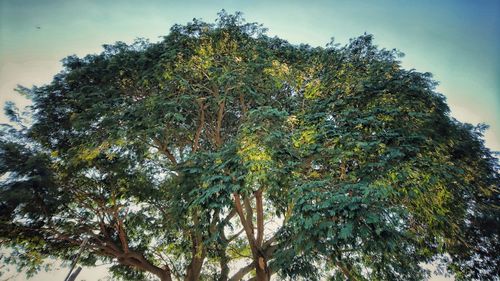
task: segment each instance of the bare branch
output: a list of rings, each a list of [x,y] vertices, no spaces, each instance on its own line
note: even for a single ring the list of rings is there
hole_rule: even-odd
[[[253,270],[255,266],[255,263],[253,262],[249,264],[242,268],[231,277],[228,281],[237,281],[241,280],[244,276]]]
[[[203,99],[198,99],[197,102],[199,106],[199,124],[195,134],[192,146],[192,151],[195,152],[198,150],[199,146],[199,141],[205,122],[205,106],[203,102]]]
[[[241,200],[239,194],[235,193],[233,193],[235,208],[240,218],[240,220],[242,224],[250,244],[252,251],[252,252],[256,250],[255,243],[255,238],[254,238],[252,226],[250,225],[245,217],[241,203]]]
[[[262,246],[262,244],[264,236],[264,213],[263,206],[262,189],[260,189],[255,192],[256,204],[256,209],[257,215],[256,213],[257,219],[257,234],[256,243],[258,247]]]
[[[244,203],[246,214],[246,218],[247,222],[250,226],[252,230],[252,234],[254,233],[253,216],[253,209],[251,205],[250,199],[248,197],[244,197]]]
[[[224,114],[225,106],[225,99],[223,99],[219,104],[219,106],[217,114],[216,127],[214,133],[214,141],[217,148],[219,148],[222,146],[222,142],[221,131],[223,118]]]

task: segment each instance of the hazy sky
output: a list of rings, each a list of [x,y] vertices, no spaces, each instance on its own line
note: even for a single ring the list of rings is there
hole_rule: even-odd
[[[337,42],[344,44],[351,38],[367,32],[375,35],[375,44],[387,48],[396,48],[404,52],[403,66],[431,73],[441,83],[437,90],[446,96],[454,117],[462,121],[475,124],[481,122],[489,124],[492,128],[486,133],[487,146],[494,150],[500,149],[500,1],[496,0],[439,0],[352,1],[348,0],[300,1],[205,0],[159,1],[73,0],[0,0],[0,103],[10,100],[22,102],[12,89],[18,84],[26,86],[47,84],[60,69],[60,60],[68,55],[75,54],[82,56],[86,54],[100,52],[102,44],[118,41],[131,42],[134,38],[143,37],[155,41],[168,33],[171,26],[176,23],[185,23],[196,17],[212,23],[218,11],[225,9],[229,12],[242,11],[248,21],[254,21],[264,24],[269,30],[269,35],[276,35],[293,43],[306,43],[316,46],[324,46],[333,36]],[[0,122],[6,122],[2,115]]]
[[[12,90],[17,83],[27,86],[45,84],[60,70],[60,59],[71,54],[83,55],[100,51],[102,44],[118,41],[130,42],[138,36],[157,41],[159,36],[166,35],[173,23],[185,23],[195,17],[210,21],[214,20],[217,12],[224,8],[229,12],[242,11],[248,21],[257,21],[269,28],[269,34],[279,36],[292,42],[323,46],[333,37],[340,43],[346,43],[348,39],[366,32],[375,34],[375,41],[379,46],[399,49],[407,54],[402,63],[406,67],[431,72],[440,83],[438,90],[446,96],[454,117],[473,124],[483,122],[492,126],[486,135],[488,146],[494,150],[500,150],[500,51],[500,0],[471,1],[445,0],[436,1],[432,0],[354,1],[345,0],[335,1],[284,1],[221,0],[147,1],[84,0],[80,1],[48,0],[0,0],[0,103],[10,100],[18,100]]]

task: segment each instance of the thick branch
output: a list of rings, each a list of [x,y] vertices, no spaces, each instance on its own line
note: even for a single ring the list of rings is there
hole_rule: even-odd
[[[256,245],[261,248],[262,244],[264,235],[264,215],[263,206],[262,189],[260,189],[255,192],[256,203],[257,229]]]
[[[244,232],[244,228],[243,228],[235,234],[231,236],[231,237],[227,239],[227,242],[231,242],[235,240],[237,238]]]
[[[220,225],[224,226],[225,225],[229,223],[229,222],[234,216],[237,213],[235,209],[232,209],[224,219],[224,220],[221,221]]]
[[[222,144],[221,131],[225,105],[225,100],[222,100],[219,104],[219,108],[217,113],[217,117],[215,133],[215,143],[218,149],[219,148],[223,145]]]
[[[227,281],[230,270],[229,265],[230,259],[228,255],[226,254],[225,249],[226,248],[222,248],[218,250],[218,252],[220,259],[219,263],[221,272],[218,280],[221,281]]]
[[[149,272],[159,277],[163,281],[171,281],[171,271],[167,264],[163,269],[154,265],[149,261],[141,254],[137,252],[131,251],[125,253],[121,251],[111,243],[107,243],[102,246],[95,245],[103,251],[101,254],[116,258],[120,264],[137,268],[137,269]]]
[[[242,279],[245,275],[252,271],[255,267],[255,263],[253,262],[249,264],[242,268],[232,276],[229,280],[230,281],[238,281]]]
[[[134,253],[130,252],[130,257],[125,257],[124,263],[129,263],[134,266],[135,266],[140,269],[150,272],[156,275],[163,281],[172,281],[171,276],[170,269],[167,267],[164,269],[158,267],[154,265],[147,260],[141,255],[134,252]]]
[[[247,222],[251,228],[252,230],[252,236],[254,232],[253,217],[253,209],[251,205],[250,199],[248,197],[244,197],[244,205],[246,213],[246,218]]]
[[[195,152],[198,150],[199,146],[199,141],[205,122],[205,107],[202,99],[198,99],[197,102],[199,106],[199,124],[197,129],[195,135],[192,146],[192,151]]]
[[[118,261],[123,264],[127,265],[128,264],[138,268],[139,269],[147,271],[152,273],[156,275],[163,281],[168,281],[172,280],[171,277],[171,273],[170,268],[166,265],[164,269],[156,266],[146,259],[143,255],[133,251],[129,251],[128,253],[124,253],[118,257]]]
[[[194,281],[198,280],[200,275],[202,266],[206,255],[206,250],[203,244],[203,239],[201,234],[198,229],[199,225],[199,218],[196,210],[193,214],[193,219],[194,227],[191,231],[191,235],[192,245],[191,251],[192,255],[191,260],[186,270],[186,274],[185,281]]]
[[[123,221],[120,217],[118,213],[118,206],[115,206],[113,209],[113,214],[116,221],[116,230],[117,230],[122,248],[125,253],[128,253],[129,249],[128,245],[127,236],[123,225]]]
[[[240,220],[245,231],[248,240],[251,247],[253,253],[256,249],[255,244],[255,239],[253,234],[253,230],[251,226],[247,221],[243,212],[243,209],[241,203],[240,197],[237,193],[233,193],[235,208],[240,218]]]
[[[277,237],[277,233],[276,232],[273,236],[263,243],[262,248],[263,248],[267,249],[265,248],[271,247],[271,244],[276,241]]]

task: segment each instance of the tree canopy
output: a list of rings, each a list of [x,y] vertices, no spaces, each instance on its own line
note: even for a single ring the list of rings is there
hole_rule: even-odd
[[[451,117],[443,95],[437,93],[431,74],[401,68],[399,51],[378,48],[367,34],[351,40],[345,47],[332,43],[323,48],[292,44],[276,37],[268,37],[260,24],[244,22],[240,14],[221,13],[214,24],[196,20],[186,25],[175,25],[160,43],[138,40],[130,45],[120,42],[104,46],[102,53],[63,59],[64,70],[45,86],[17,89],[32,101],[28,114],[22,114],[10,102],[5,111],[15,124],[3,124],[0,139],[0,246],[11,251],[2,259],[34,275],[48,257],[70,261],[86,239],[80,263],[91,266],[102,262],[111,264],[110,271],[122,280],[269,280],[274,273],[281,280],[424,280],[429,274],[424,265],[432,263],[461,280],[500,280],[499,203],[499,162],[484,144],[482,133],[487,126],[464,124]]]

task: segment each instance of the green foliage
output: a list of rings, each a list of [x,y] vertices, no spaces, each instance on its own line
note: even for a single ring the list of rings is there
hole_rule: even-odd
[[[2,247],[15,249],[5,260],[36,272],[45,258],[71,259],[85,238],[89,241],[80,262],[91,266],[98,261],[112,262],[111,273],[124,280],[146,280],[154,275],[162,280],[229,280],[229,266],[251,261],[258,279],[265,280],[258,266],[291,280],[423,280],[429,273],[421,267],[430,262],[440,263],[459,280],[498,280],[499,270],[499,165],[493,154],[483,144],[482,133],[486,127],[463,124],[451,118],[444,97],[434,91],[435,84],[430,74],[401,69],[398,51],[376,48],[371,35],[362,35],[343,47],[332,44],[325,48],[292,45],[278,38],[269,38],[259,24],[244,22],[240,14],[232,15],[222,12],[214,25],[197,20],[184,26],[175,25],[160,43],[138,40],[130,45],[121,42],[104,46],[104,52],[80,58],[73,55],[63,60],[64,68],[48,86],[18,89],[32,100],[29,121],[10,103],[5,110],[17,127],[3,125],[0,141],[0,238]]]

